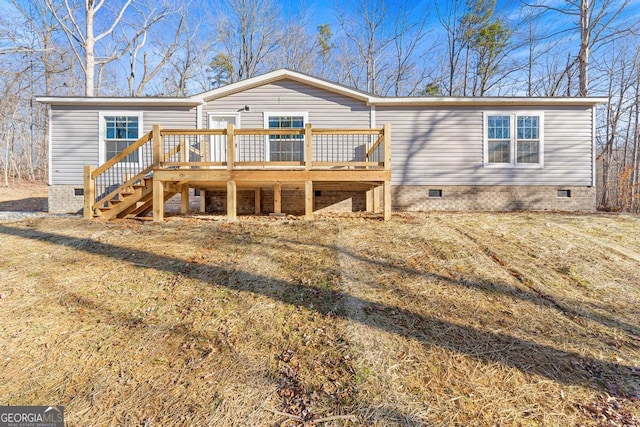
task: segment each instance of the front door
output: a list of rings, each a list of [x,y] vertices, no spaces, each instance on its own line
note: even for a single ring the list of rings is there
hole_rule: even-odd
[[[210,162],[226,162],[226,136],[222,135],[212,135],[210,142],[211,147],[210,154]],[[228,115],[213,115],[209,115],[209,120],[208,127],[211,129],[226,129],[229,122],[237,126],[236,120],[236,116]]]

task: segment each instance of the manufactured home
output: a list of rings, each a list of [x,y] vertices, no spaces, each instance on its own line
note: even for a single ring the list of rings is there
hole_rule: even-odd
[[[167,208],[225,213],[234,219],[237,214],[272,213],[304,214],[308,218],[324,210],[378,211],[388,220],[392,211],[465,210],[500,211],[535,210],[592,211],[596,208],[595,167],[595,105],[607,102],[607,98],[521,97],[379,97],[298,72],[279,70],[192,96],[180,98],[42,97],[37,100],[49,105],[49,212],[83,212],[87,218],[149,216],[161,221]]]

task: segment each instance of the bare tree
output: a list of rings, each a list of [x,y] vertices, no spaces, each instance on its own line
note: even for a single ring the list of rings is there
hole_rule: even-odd
[[[68,0],[43,0],[48,8],[60,25],[85,77],[85,96],[94,96],[96,87],[96,68],[104,66],[122,57],[129,48],[131,44],[155,24],[168,16],[171,12],[165,5],[157,4],[151,7],[147,7],[131,0],[127,0],[119,8],[112,10],[105,6],[105,0],[86,0],[82,2],[76,0],[73,4]],[[114,32],[127,24],[125,17],[127,13],[136,13],[140,17],[136,22],[132,20],[129,27],[133,34],[128,39],[125,45],[115,48],[111,45],[97,54],[97,45],[102,42],[106,46]],[[96,25],[96,22],[107,23],[104,25]],[[96,19],[101,11],[100,20]]]
[[[460,21],[464,13],[464,0],[453,0],[445,2],[445,8],[442,7],[440,1],[434,0],[434,3],[439,21],[446,34],[446,45],[447,67],[446,71],[447,77],[446,79],[447,83],[446,92],[450,97],[456,93],[456,75],[464,48],[461,26]]]
[[[413,6],[407,1],[386,4],[384,0],[362,0],[352,5],[352,11],[336,10],[336,16],[341,34],[337,44],[330,45],[337,55],[337,80],[368,92],[383,95],[389,94],[400,95],[414,94],[419,90],[429,72],[424,65],[425,54],[430,48],[424,42],[427,31],[427,15],[424,10]]]
[[[424,41],[427,34],[427,13],[420,14],[408,7],[408,3],[400,4],[394,23],[393,47],[390,55],[392,59],[389,69],[388,85],[391,86],[390,90],[383,90],[385,94],[391,92],[394,96],[415,94],[423,85],[430,71],[424,62],[418,65],[417,56],[425,57]],[[421,55],[417,55],[420,48],[423,48]],[[426,48],[431,50],[431,45]]]
[[[310,74],[314,73],[314,69],[316,65],[316,51],[320,41],[316,34],[307,29],[312,28],[311,21],[311,16],[308,8],[302,8],[298,11],[290,11],[283,15],[282,20],[284,27],[287,31],[282,31],[279,46],[270,57],[267,61],[267,67],[271,69],[284,68]]]
[[[638,159],[638,108],[640,81],[640,56],[637,42],[622,39],[613,44],[609,54],[599,61],[599,71],[606,73],[607,93],[609,100],[603,112],[605,124],[599,129],[598,142],[598,166],[600,179],[598,191],[598,203],[600,207],[609,210],[636,210]]]
[[[382,73],[384,66],[380,64],[380,60],[387,48],[393,41],[395,37],[389,30],[390,26],[386,19],[387,11],[384,0],[361,0],[353,13],[349,14],[342,11],[337,11],[337,20],[347,39],[351,41],[357,52],[357,60],[362,62],[365,68],[364,87],[358,85],[357,87],[371,93],[378,93],[379,77]]]
[[[145,31],[141,36],[134,40],[130,53],[130,73],[128,79],[129,96],[142,96],[147,84],[153,80],[165,67],[179,50],[181,46],[181,42],[190,45],[197,32],[197,24],[195,30],[189,34],[189,26],[184,15],[180,17],[173,37],[166,42],[164,34],[153,42],[155,56],[153,66],[150,62],[148,52],[143,53],[141,78],[137,79],[137,87],[135,87],[136,78],[135,73],[139,53],[146,46],[149,31]]]
[[[71,68],[65,50],[57,43],[56,38],[59,32],[59,25],[41,2],[23,2],[16,0],[10,0],[11,15],[0,17],[0,33],[4,39],[20,41],[22,49],[12,53],[7,52],[0,75],[0,90],[3,95],[0,100],[0,127],[2,134],[0,145],[0,168],[3,172],[6,185],[10,176],[32,179],[43,179],[47,174],[47,152],[48,132],[46,107],[35,102],[34,98],[36,94],[50,94],[55,90],[63,88],[69,77]]]
[[[630,4],[632,0],[603,0],[599,2],[592,0],[566,0],[563,5],[557,7],[539,3],[526,3],[529,7],[557,13],[578,19],[578,26],[580,38],[579,43],[579,49],[576,59],[579,71],[579,96],[589,96],[589,70],[590,56],[593,50],[627,34],[635,32],[640,24],[639,22],[625,23],[617,22],[620,17]]]
[[[282,19],[276,2],[272,0],[225,0],[221,8],[216,25],[217,32],[216,40],[221,47],[221,51],[232,61],[234,73],[231,80],[236,81],[252,77],[262,70],[269,56],[273,54],[280,45],[282,38]]]

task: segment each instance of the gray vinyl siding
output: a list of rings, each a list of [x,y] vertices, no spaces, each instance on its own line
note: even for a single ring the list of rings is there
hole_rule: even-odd
[[[83,166],[88,165],[98,166],[99,158],[99,118],[100,112],[120,111],[143,112],[143,133],[149,132],[154,124],[159,124],[166,128],[196,128],[196,110],[185,107],[141,107],[137,108],[119,107],[94,107],[90,108],[74,106],[52,106],[51,112],[52,116],[51,139],[52,148],[51,169],[52,180],[51,185],[83,185]]]
[[[277,82],[249,89],[208,102],[202,109],[202,121],[203,127],[208,127],[208,113],[220,114],[224,113],[239,114],[241,128],[264,128],[264,112],[304,112],[308,114],[308,122],[318,128],[369,128],[371,124],[371,108],[364,102],[339,94],[291,80],[286,79]],[[240,140],[238,149],[243,151],[243,159],[263,160],[265,155],[266,139],[264,144],[257,143],[246,138],[244,142]],[[328,138],[314,142],[314,158],[326,158],[330,142]],[[343,162],[354,157],[349,153],[341,152],[340,156]],[[249,106],[251,111],[244,111],[244,106]]]
[[[377,127],[389,122],[392,127],[392,184],[397,185],[523,185],[592,186],[592,108],[586,106],[528,107],[391,106],[377,105],[375,114]],[[292,80],[287,79],[246,90],[207,102],[201,109],[200,126],[208,128],[208,113],[239,115],[241,128],[264,128],[264,112],[306,112],[309,123],[318,128],[369,128],[371,124],[371,107],[362,101]],[[196,128],[196,107],[106,107],[52,106],[51,150],[52,185],[83,185],[83,165],[98,166],[99,146],[99,112],[118,111],[143,112],[143,132],[149,132],[155,123],[167,128]],[[538,168],[483,166],[483,112],[502,112],[508,113],[544,111],[544,167]],[[348,142],[325,139],[314,140],[314,158],[336,161],[359,160],[370,138]],[[244,160],[261,160],[264,156],[267,138],[258,138],[239,148]],[[329,153],[340,153],[340,158],[327,158]],[[246,105],[251,111],[243,111]]]
[[[290,80],[283,80],[250,89],[210,101],[202,107],[202,119],[203,127],[208,127],[207,118],[208,113],[240,113],[241,127],[246,128],[264,128],[263,112],[307,112],[309,121],[314,127],[327,128],[351,128],[370,127],[370,107],[362,101]],[[249,106],[251,111],[247,112],[243,111],[245,106]]]
[[[376,110],[376,124],[390,123],[392,127],[392,184],[397,185],[525,185],[591,186],[592,180],[592,108],[583,106],[563,107],[525,107],[511,108],[489,107],[392,107],[378,106]],[[538,168],[483,166],[483,113],[485,112],[544,112],[544,167]]]

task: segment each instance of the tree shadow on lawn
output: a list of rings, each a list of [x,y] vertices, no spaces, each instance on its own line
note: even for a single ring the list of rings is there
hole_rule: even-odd
[[[628,389],[631,380],[640,381],[640,373],[635,367],[569,352],[499,333],[483,331],[427,316],[393,305],[368,301],[338,290],[307,284],[293,283],[230,268],[205,265],[192,265],[188,275],[213,285],[249,291],[295,306],[326,315],[336,316],[396,335],[417,340],[427,346],[433,345],[489,363],[499,363],[505,366],[515,368],[525,373],[538,375],[566,385],[579,385],[620,397],[631,397],[635,391]],[[66,246],[91,254],[126,262],[143,258],[150,268],[169,273],[184,273],[181,269],[188,261],[184,259],[160,255],[150,252],[129,249],[87,238],[79,238],[34,230],[0,225],[1,234]],[[347,301],[350,305],[364,308],[366,314],[355,315],[340,311],[336,312],[325,304],[313,304],[319,300]],[[212,277],[229,278],[226,283],[215,282]],[[292,292],[273,292],[278,289],[290,288]],[[299,298],[301,291],[312,298]],[[257,284],[271,283],[271,286],[251,286]],[[361,258],[368,262],[380,262]]]
[[[0,212],[29,212],[33,211],[40,212],[47,212],[48,201],[46,197],[32,197],[30,198],[21,199],[17,200],[0,201]]]
[[[261,241],[259,245],[269,247],[273,249],[281,248],[282,244],[286,244],[309,248],[320,247],[345,254],[347,256],[356,260],[384,270],[394,270],[403,275],[415,278],[427,278],[465,288],[477,290],[486,294],[492,294],[505,296],[556,310],[570,319],[583,318],[591,320],[607,327],[620,329],[634,336],[640,340],[640,327],[596,312],[583,310],[576,306],[586,305],[595,310],[606,310],[607,306],[603,304],[586,303],[568,298],[562,298],[561,301],[549,295],[542,295],[522,289],[516,288],[507,284],[471,276],[464,280],[457,279],[430,271],[426,271],[406,266],[406,262],[386,255],[384,260],[369,258],[334,245],[328,245],[315,242],[311,243],[288,239],[278,238],[279,245]],[[230,231],[225,239],[241,243],[241,239],[236,239]],[[405,289],[395,286],[393,290],[405,294],[411,293]],[[497,267],[503,269],[510,274],[509,269],[502,266],[496,262]],[[387,290],[394,284],[384,283],[383,287]],[[410,297],[416,298],[420,295],[411,294]],[[369,286],[380,287],[374,283]]]

